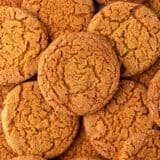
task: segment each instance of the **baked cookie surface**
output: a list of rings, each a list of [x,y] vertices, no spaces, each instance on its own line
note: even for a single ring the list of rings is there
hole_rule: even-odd
[[[46,48],[48,43],[47,40],[47,36],[41,24],[38,20],[38,19],[34,17],[27,12],[17,8],[14,8],[6,6],[1,6],[0,9],[0,38],[1,36],[0,45],[0,85],[6,85],[19,83],[28,79],[32,77],[37,71],[37,66],[40,53]]]
[[[21,156],[13,158],[10,160],[46,160],[44,158],[37,156]]]
[[[131,138],[126,141],[119,154],[118,155],[116,160],[159,160],[160,158],[160,132],[158,131],[153,130],[146,133],[137,134]]]
[[[89,138],[92,145],[98,152],[100,154],[106,158],[110,160],[110,159],[114,159],[118,151],[123,145],[124,142],[134,134],[144,132],[152,127],[152,123],[150,118],[148,109],[146,105],[147,100],[147,90],[140,84],[132,81],[128,81],[124,80],[125,81],[121,81],[119,88],[115,95],[111,101],[105,108],[100,111],[88,116],[84,117],[84,124],[86,131],[86,133]]]
[[[73,140],[76,135],[79,125],[79,118],[56,112],[54,110],[44,99],[39,89],[38,84],[35,80],[31,82],[27,82],[16,86],[7,96],[4,102],[4,108],[2,112],[2,120],[4,132],[6,136],[6,140],[13,150],[20,155],[38,155],[47,158],[52,158],[57,156],[63,152],[69,147]]]
[[[52,40],[65,33],[72,32],[86,31],[88,25],[90,21],[94,14],[94,7],[93,0],[44,0],[23,0],[21,7],[26,9],[39,17],[39,18],[47,27],[51,40]]]
[[[152,118],[154,122],[156,122],[157,125],[160,126],[160,69],[155,75],[151,81],[148,89],[148,107],[150,111],[151,115]]]
[[[111,99],[115,92],[118,86],[119,80],[119,63],[116,56],[109,43],[107,43],[106,39],[100,36],[91,33],[82,32],[76,33],[67,34],[58,38],[46,49],[44,53],[41,57],[39,62],[38,71],[38,80],[42,93],[49,104],[53,106],[55,110],[65,112],[72,115],[85,115],[96,111],[102,108]]]
[[[88,31],[96,33],[101,34],[109,38],[112,42],[112,44],[119,58],[121,65],[121,76],[126,77],[130,77],[134,75],[139,74],[143,72],[149,68],[157,60],[160,53],[160,24],[159,20],[152,10],[141,4],[134,3],[128,2],[116,2],[108,5],[95,15],[91,21],[88,27]]]

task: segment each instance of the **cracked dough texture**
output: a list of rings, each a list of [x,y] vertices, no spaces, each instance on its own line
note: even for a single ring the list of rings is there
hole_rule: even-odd
[[[97,152],[92,146],[86,134],[83,126],[82,125],[79,131],[79,134],[77,136],[75,140],[71,146],[64,154],[60,156],[59,160],[66,160],[77,159],[79,157],[92,157],[101,158],[101,157]]]
[[[121,81],[119,88],[119,89],[109,104],[102,110],[91,115],[84,117],[84,124],[86,131],[86,133],[89,138],[92,145],[101,155],[110,160],[117,154],[118,149],[122,147],[124,142],[134,134],[137,133],[144,132],[152,127],[152,122],[151,122],[148,109],[146,105],[147,93],[146,89],[142,85],[132,81]]]
[[[118,155],[116,160],[159,160],[160,158],[160,133],[159,131],[151,130],[153,131],[149,131],[146,133],[136,134],[125,142],[124,145]]]
[[[160,128],[160,69],[155,75],[151,81],[148,89],[148,104],[147,102],[148,106],[149,110],[150,110],[151,116],[154,122],[156,122],[156,123]]]
[[[23,0],[21,7],[26,9],[38,16],[41,21],[47,26],[48,32],[52,40],[65,33],[71,32],[86,31],[89,23],[94,14],[94,7],[93,0]]]
[[[39,62],[38,71],[38,80],[42,93],[47,101],[54,107],[56,111],[60,110],[69,114],[74,115],[85,115],[96,111],[102,108],[111,99],[115,92],[117,88],[119,81],[119,63],[117,59],[116,55],[110,46],[109,42],[107,43],[106,39],[100,36],[91,33],[83,32],[78,33],[74,33],[66,34],[62,36],[57,39],[46,49],[44,53],[41,57]]]
[[[32,77],[37,71],[38,60],[41,52],[47,47],[47,37],[43,28],[43,27],[36,17],[34,17],[27,12],[17,8],[14,8],[6,6],[1,6],[0,9],[0,38],[1,36],[0,43],[0,85],[5,85],[19,83],[28,79]]]
[[[11,160],[11,158],[16,157],[16,155],[12,150],[8,144],[5,138],[4,131],[3,133],[2,123],[0,119],[0,160]]]
[[[21,0],[0,0],[0,6],[6,6],[4,5],[15,7],[19,7],[21,4]]]
[[[142,3],[146,0],[96,0],[97,3],[102,4],[106,4],[106,5],[110,3],[118,1],[130,2],[141,3]]]
[[[18,156],[20,157],[16,157],[10,160],[46,160],[44,158],[37,156]]]
[[[156,13],[159,18],[160,18],[160,1],[158,0],[150,0],[146,1],[148,5],[148,7],[149,7]]]
[[[132,79],[141,83],[147,88],[148,88],[151,80],[154,76],[159,69],[160,71],[160,59],[158,59],[154,65],[153,65],[147,70],[141,74],[137,75],[133,77],[132,78]]]
[[[124,77],[129,77],[143,72],[149,68],[157,60],[160,53],[160,23],[158,19],[154,13],[148,8],[141,4],[132,3],[128,2],[116,2],[107,6],[95,15],[95,16],[91,21],[87,31],[101,34],[107,37],[109,37],[121,63],[121,75]]]
[[[54,110],[44,99],[40,92],[37,81],[27,82],[19,85],[14,88],[7,96],[4,102],[4,108],[2,112],[2,122],[5,135],[8,143],[14,151],[20,155],[25,155],[29,154],[34,155],[38,155],[47,158],[52,158],[59,155],[67,149],[73,141],[73,140],[76,135],[79,125],[79,118],[56,112]]]

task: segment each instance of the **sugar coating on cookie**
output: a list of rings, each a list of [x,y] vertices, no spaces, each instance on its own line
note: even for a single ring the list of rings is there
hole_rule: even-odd
[[[38,155],[47,158],[52,158],[59,155],[67,149],[73,141],[78,129],[79,125],[79,118],[56,112],[54,110],[44,99],[39,89],[37,81],[27,82],[19,85],[14,88],[7,96],[4,102],[4,108],[2,112],[2,120],[4,132],[6,136],[6,140],[13,150],[20,155]]]
[[[160,69],[155,75],[151,81],[148,89],[148,104],[147,102],[148,106],[149,110],[150,110],[151,116],[154,122],[156,122],[157,125],[160,126]]]
[[[46,160],[44,158],[37,156],[20,156],[16,157],[11,159],[12,160]]]
[[[148,4],[148,8],[149,7],[156,13],[159,18],[160,18],[160,1],[158,0],[147,0],[146,3]]]
[[[0,0],[0,6],[7,6],[5,5],[15,7],[20,7],[21,3],[21,0]]]
[[[37,1],[29,0],[23,0],[21,7],[26,9],[38,16],[41,21],[47,26],[48,32],[52,40],[65,33],[71,32],[86,31],[89,23],[94,14],[94,7],[93,0],[35,0]]]
[[[64,154],[60,156],[59,160],[66,160],[77,159],[79,157],[92,157],[101,158],[100,154],[98,154],[96,150],[93,147],[88,139],[87,135],[86,134],[83,126],[81,126],[78,134],[75,140],[71,146]]]
[[[0,121],[0,160],[11,160],[11,158],[16,157],[16,155],[12,150],[8,144],[5,138],[5,137],[2,126],[1,119]]]
[[[42,25],[41,24],[36,17],[34,17],[27,12],[17,8],[14,8],[6,6],[1,6],[0,9],[0,35],[1,39],[0,44],[0,85],[5,85],[17,83],[24,81],[32,77],[37,71],[37,67],[38,61],[40,54],[47,46],[47,37]]]
[[[146,133],[136,134],[132,137],[127,140],[124,144],[124,145],[119,153],[118,152],[117,159],[115,160],[159,160],[160,158],[160,132],[155,130],[151,130]]]
[[[147,92],[145,88],[141,84],[131,81],[123,80],[125,81],[121,81],[119,88],[115,95],[109,104],[102,110],[91,115],[84,117],[84,125],[88,136],[92,145],[101,155],[110,160],[110,159],[114,158],[117,153],[118,149],[122,147],[124,142],[134,134],[137,133],[144,132],[152,127],[152,123],[149,116],[149,112],[147,106],[146,107]]]
[[[128,2],[116,2],[108,5],[103,9],[95,15],[95,16],[91,21],[88,28],[88,31],[98,33],[110,38],[113,46],[118,56],[121,63],[121,75],[124,77],[129,77],[134,75],[139,74],[146,70],[153,64],[154,64],[158,57],[160,52],[160,23],[156,15],[148,8],[141,4],[134,3]]]
[[[133,77],[132,78],[132,79],[141,83],[147,88],[148,88],[151,80],[154,76],[159,69],[160,71],[160,59],[158,59],[154,65],[153,65],[147,70],[141,74],[137,75]]]
[[[111,99],[115,92],[117,88],[119,81],[119,63],[117,59],[116,55],[110,46],[109,42],[107,43],[106,39],[100,36],[91,33],[82,32],[78,33],[74,33],[66,34],[60,37],[53,42],[44,52],[40,59],[38,69],[38,80],[42,93],[47,101],[51,105],[58,111],[60,110],[69,114],[74,115],[85,115],[96,111],[102,108]]]

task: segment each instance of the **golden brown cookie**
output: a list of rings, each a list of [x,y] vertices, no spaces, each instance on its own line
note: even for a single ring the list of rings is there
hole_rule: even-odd
[[[159,160],[160,158],[160,133],[159,131],[151,130],[153,131],[149,131],[146,133],[137,134],[129,139],[124,143],[124,145],[118,155],[116,159],[114,160]]]
[[[149,7],[156,13],[159,18],[160,18],[160,1],[158,0],[147,0],[146,3],[147,1],[148,7]]]
[[[91,33],[83,32],[78,33],[74,33],[66,34],[60,37],[53,42],[45,51],[41,57],[39,62],[38,73],[38,80],[42,93],[47,101],[58,111],[62,111],[72,115],[83,115],[91,113],[96,111],[102,108],[105,104],[109,102],[116,90],[119,82],[119,63],[117,59],[116,55],[110,46],[105,39],[100,36]]]
[[[101,157],[97,152],[92,146],[88,139],[87,135],[86,134],[83,126],[82,125],[77,136],[75,140],[71,146],[64,154],[60,156],[59,160],[66,160],[77,159],[79,157],[92,157],[101,158]]]
[[[11,84],[13,85],[7,86],[0,86],[0,117],[1,117],[1,111],[3,107],[3,102],[5,98],[8,93],[15,85]],[[1,118],[0,118],[0,119],[1,119]]]
[[[22,0],[0,0],[0,6],[6,6],[4,5],[15,7],[20,7],[21,3]]]
[[[98,33],[110,38],[113,46],[118,56],[121,63],[121,72],[123,77],[129,77],[134,75],[139,74],[148,69],[151,65],[155,63],[160,53],[160,22],[154,13],[149,9],[143,5],[134,3],[124,2],[116,2],[107,6],[95,15],[95,16],[91,21],[88,28],[88,31]]]
[[[118,1],[131,2],[138,3],[142,3],[146,0],[96,0],[97,3],[102,4],[107,4]]]
[[[160,69],[155,75],[151,81],[148,89],[148,104],[147,102],[148,106],[149,110],[150,110],[151,116],[154,122],[156,122],[157,125],[160,126]]]
[[[133,77],[132,78],[132,79],[141,83],[147,88],[149,87],[149,84],[151,80],[154,76],[159,69],[160,71],[160,59],[158,59],[154,65],[153,65],[147,70],[141,74],[137,75]]]
[[[52,158],[59,155],[67,149],[73,141],[78,129],[79,125],[79,118],[60,113],[54,111],[53,107],[49,106],[42,96],[36,81],[28,82],[19,85],[14,88],[7,96],[4,102],[4,108],[2,112],[2,122],[5,135],[8,143],[14,151],[20,155],[25,155],[29,154],[42,156],[46,158]]]
[[[40,54],[47,46],[47,37],[43,28],[41,24],[36,17],[34,17],[27,12],[17,8],[7,7],[8,6],[4,6],[0,7],[0,38],[1,36],[0,45],[0,85],[4,85],[18,83],[30,78],[37,72],[37,65]]]
[[[44,0],[23,0],[21,7],[26,9],[33,13],[34,15],[38,16],[41,21],[47,26],[48,32],[52,40],[56,38],[65,33],[71,32],[86,31],[89,23],[94,14],[94,7],[93,0]]]
[[[122,147],[124,142],[134,134],[137,133],[144,132],[152,127],[152,122],[151,122],[148,109],[146,105],[147,93],[146,89],[142,85],[132,81],[121,81],[119,88],[119,89],[109,104],[102,110],[94,114],[84,117],[84,123],[86,131],[86,133],[88,136],[92,145],[101,155],[110,160],[114,158],[114,157],[117,153],[118,149]]]
[[[16,157],[10,160],[46,160],[44,158],[37,156],[18,156],[20,157]]]
[[[12,160],[10,159],[16,156],[16,155],[9,146],[5,138],[5,134],[4,136],[2,125],[1,120],[0,121],[0,160]]]

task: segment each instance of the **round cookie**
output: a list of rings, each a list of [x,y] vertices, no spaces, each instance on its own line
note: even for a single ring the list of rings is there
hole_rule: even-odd
[[[21,156],[13,158],[10,160],[46,160],[42,158],[43,157],[35,156]]]
[[[100,11],[95,16],[91,21],[88,28],[88,31],[104,35],[104,36],[109,37],[121,63],[121,75],[124,77],[129,77],[134,75],[139,74],[148,69],[158,59],[160,48],[160,22],[154,13],[149,9],[143,5],[134,3],[126,2],[116,2],[110,4]]]
[[[2,112],[2,121],[4,132],[6,136],[6,140],[13,150],[20,155],[37,155],[42,156],[49,159],[57,156],[61,154],[68,148],[73,141],[78,129],[79,125],[79,118],[70,116],[63,113],[63,114],[59,112],[55,112],[53,108],[45,101],[39,89],[38,84],[35,80],[31,82],[27,82],[19,85],[14,88],[7,96],[4,102],[4,108]]]
[[[159,160],[160,158],[160,133],[159,131],[151,130],[153,131],[149,131],[146,133],[137,134],[126,141],[120,152],[119,152],[117,157],[116,160]]]
[[[150,110],[151,116],[154,122],[156,122],[157,125],[160,126],[160,69],[155,75],[151,81],[148,89],[148,104],[147,102],[148,106],[149,110]]]
[[[71,146],[64,154],[60,156],[59,160],[66,160],[77,159],[79,157],[93,157],[102,159],[102,158],[92,146],[90,143],[86,134],[83,126],[82,125],[77,136],[75,140]]]
[[[122,147],[124,142],[134,134],[137,133],[144,132],[152,127],[152,123],[150,118],[148,109],[146,105],[147,93],[146,89],[142,85],[132,81],[121,81],[119,88],[119,89],[109,104],[102,110],[91,115],[84,117],[84,124],[86,131],[87,136],[88,136],[93,147],[103,156],[109,160],[114,159],[120,147],[121,148]]]
[[[149,7],[156,13],[159,18],[160,18],[160,1],[158,0],[150,0],[146,1],[146,2],[148,6]]]
[[[28,79],[32,77],[37,71],[37,67],[38,61],[40,54],[47,46],[47,37],[46,35],[43,27],[36,17],[34,17],[27,12],[17,8],[14,8],[6,6],[1,6],[0,9],[0,35],[1,39],[0,44],[0,85],[5,85],[19,83]]]
[[[77,1],[71,0],[33,0],[23,0],[21,7],[26,9],[33,13],[34,15],[38,16],[41,21],[47,26],[48,32],[51,39],[52,40],[56,38],[65,33],[72,32],[86,31],[89,23],[94,14],[94,7],[93,0],[75,0]]]
[[[17,156],[12,150],[8,144],[5,138],[5,134],[4,136],[2,125],[1,120],[0,121],[0,160],[12,160],[10,159],[16,156]]]
[[[141,3],[142,3],[146,0],[96,0],[97,3],[102,4],[106,4],[106,5],[110,3],[118,1],[130,2]]]
[[[110,46],[110,43],[106,41],[103,37],[90,33],[84,32],[80,32],[78,33],[74,33],[66,34],[60,37],[53,42],[43,53],[40,59],[38,69],[38,80],[42,93],[49,104],[53,106],[55,110],[64,112],[73,115],[85,115],[96,111],[102,108],[105,104],[109,102],[116,90],[119,82],[119,63],[117,59],[116,55]]]
[[[132,78],[132,79],[141,83],[147,88],[149,87],[149,84],[151,80],[154,76],[159,69],[160,71],[160,59],[158,59],[154,65],[153,65],[147,70],[141,74],[137,75],[133,77]]]

